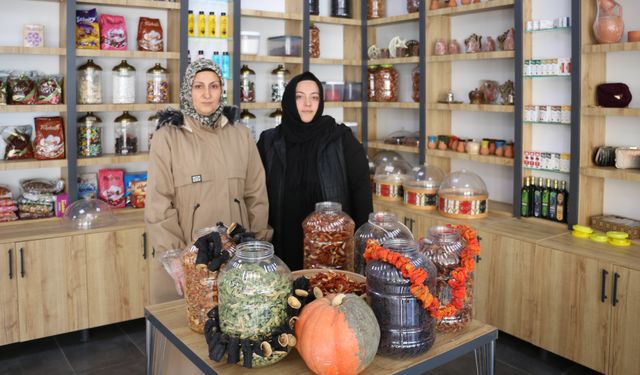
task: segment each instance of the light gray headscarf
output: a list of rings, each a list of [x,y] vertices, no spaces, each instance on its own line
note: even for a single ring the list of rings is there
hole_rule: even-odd
[[[195,75],[199,72],[207,70],[213,71],[220,79],[222,91],[224,90],[225,84],[221,69],[209,59],[199,59],[189,64],[186,70],[180,93],[181,112],[185,115],[195,119],[204,125],[210,127],[214,125],[219,118],[223,111],[222,97],[217,109],[211,114],[207,116],[197,113],[194,107],[192,97],[192,86]]]

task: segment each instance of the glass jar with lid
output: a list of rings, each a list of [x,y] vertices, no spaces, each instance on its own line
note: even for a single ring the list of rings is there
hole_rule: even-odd
[[[147,103],[169,103],[169,89],[168,70],[164,68],[157,62],[153,67],[147,70],[146,79],[147,83],[146,88],[146,99]]]
[[[283,97],[284,91],[287,83],[289,79],[290,72],[282,65],[278,65],[276,69],[272,70],[270,80],[270,97],[272,102],[281,102]]]
[[[419,102],[420,100],[420,76],[421,78],[420,70],[420,66],[418,65],[413,69],[411,74],[412,84],[412,98],[414,102]]]
[[[384,65],[381,65],[375,74],[375,79],[376,101],[381,102],[394,102],[398,100],[398,73],[392,65],[388,64]]]
[[[137,118],[131,115],[126,110],[123,114],[116,118],[114,126],[115,144],[115,154],[120,155],[130,155],[138,152],[138,129]]]
[[[385,4],[385,0],[368,0],[367,14],[368,18],[369,19],[375,19],[385,17],[386,13]]]
[[[311,58],[320,58],[320,29],[313,23],[310,24],[309,47],[309,53]]]
[[[414,13],[419,12],[420,2],[422,0],[407,0],[406,3],[407,14],[408,13]]]
[[[151,146],[151,141],[153,137],[153,135],[159,123],[159,117],[157,113],[155,113],[148,117],[144,131],[146,133],[142,135],[142,136],[146,138],[147,142],[147,151],[149,151]]]
[[[439,198],[438,209],[440,215],[452,218],[463,219],[469,219],[484,218],[488,216],[488,202],[489,195],[485,184],[481,177],[472,172],[463,169],[449,174],[440,185],[438,193]]]
[[[77,121],[77,131],[78,153],[78,157],[96,157],[101,156],[103,151],[102,140],[102,123],[101,119],[93,114],[93,112],[89,112],[84,116],[80,117]]]
[[[256,73],[246,65],[243,65],[240,71],[240,102],[255,102],[256,100],[255,89]]]
[[[331,17],[352,18],[352,0],[331,0]]]
[[[401,358],[416,356],[429,350],[435,341],[435,333],[436,321],[418,299],[412,295],[410,290],[411,284],[395,266],[382,261],[369,261],[366,266],[367,297],[380,326],[381,336],[378,353],[383,355]],[[423,254],[418,251],[418,245],[415,241],[403,239],[390,239],[381,244],[387,249],[399,253],[404,257],[409,258],[412,265],[417,269],[422,269],[427,272],[428,276],[423,285],[435,291],[436,269],[432,262]]]
[[[309,6],[309,14],[312,15],[318,15],[320,14],[319,9],[319,0],[308,0]]]
[[[304,254],[304,268],[332,268],[353,271],[354,267],[354,239],[355,223],[347,214],[342,211],[342,204],[334,202],[320,202],[315,204],[315,210],[302,223],[304,238],[303,250]]]
[[[404,195],[403,197],[404,205],[413,208],[428,211],[434,211],[437,209],[438,197],[438,190],[444,176],[442,170],[435,166],[425,164],[420,166],[413,168],[409,175],[403,184],[403,189]]]
[[[355,271],[364,275],[366,263],[365,265],[364,253],[366,246],[368,240],[375,240],[381,243],[389,239],[397,238],[409,240],[413,240],[414,236],[408,228],[397,220],[397,216],[393,213],[380,211],[381,212],[374,212],[369,214],[368,222],[362,225],[355,233]]]
[[[90,59],[78,68],[77,85],[77,98],[78,104],[102,104],[102,68],[98,65],[94,63],[92,59]]]
[[[381,162],[376,168],[374,179],[376,187],[375,194],[378,198],[389,201],[402,201],[403,197],[403,183],[412,167],[405,160],[390,160],[392,161]]]
[[[266,340],[272,333],[287,324],[287,299],[292,288],[291,273],[287,265],[274,255],[273,245],[267,242],[254,241],[238,244],[234,255],[219,273],[218,284],[219,319],[221,332],[227,335],[260,342]],[[265,366],[275,363],[286,357],[290,348],[286,346],[285,350],[277,350],[269,357],[254,356],[252,364],[254,368]]]
[[[114,67],[112,71],[113,77],[113,85],[112,89],[113,93],[113,104],[131,104],[135,103],[136,73],[136,71],[134,67],[128,64],[126,60],[122,60],[121,63]]]
[[[376,100],[376,73],[380,66],[376,65],[368,65],[367,74],[368,84],[368,88],[367,92],[368,96],[368,101],[371,102],[375,102]]]
[[[271,126],[269,127],[274,127],[280,125],[282,122],[282,118],[283,114],[282,110],[279,108],[269,114],[268,116],[270,120]]]
[[[257,141],[257,131],[256,116],[246,109],[243,109],[240,115],[240,122],[248,128],[251,132],[252,137]]]

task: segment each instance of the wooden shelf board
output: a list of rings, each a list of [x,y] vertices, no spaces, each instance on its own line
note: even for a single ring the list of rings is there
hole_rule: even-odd
[[[46,112],[66,112],[67,108],[66,105],[63,104],[59,105],[0,105],[0,113],[23,113]]]
[[[521,220],[528,223],[541,225],[545,225],[556,228],[561,229],[567,229],[567,223],[565,223],[557,222],[545,219],[533,217],[521,217],[520,220]]]
[[[278,12],[266,11],[250,9],[241,9],[241,17],[250,17],[261,18],[274,19],[283,20],[281,19],[290,20],[294,20],[303,21],[303,15],[296,13]]]
[[[180,2],[157,1],[147,0],[78,0],[77,2],[80,4],[112,5],[121,6],[131,7],[150,8],[157,9],[180,10]]]
[[[180,52],[155,52],[135,51],[131,50],[125,51],[96,50],[92,49],[76,49],[76,56],[87,57],[121,58],[129,58],[164,59],[171,59],[176,60],[180,58]]]
[[[367,104],[369,108],[389,108],[394,109],[392,108],[399,109],[420,109],[420,103],[410,102],[369,102]]]
[[[332,65],[355,66],[359,66],[363,63],[358,59],[343,59],[321,58],[310,58],[310,64],[327,65]]]
[[[148,152],[147,152],[130,155],[124,155],[106,154],[102,156],[98,157],[88,158],[78,158],[77,164],[82,167],[87,166],[103,165],[112,164],[119,164],[139,162],[148,162],[149,158]]]
[[[63,168],[67,166],[67,162],[65,159],[57,160],[43,160],[28,159],[24,160],[0,160],[0,171],[13,170],[33,169],[48,168]]]
[[[66,48],[52,48],[48,47],[34,48],[15,46],[0,46],[0,54],[28,55],[55,55],[62,56],[66,55]]]
[[[582,49],[583,53],[600,53],[615,52],[619,52],[640,51],[640,42],[629,42],[625,43],[601,44],[584,45]]]
[[[367,22],[367,26],[374,26],[394,24],[398,23],[418,21],[419,19],[419,12],[414,12],[416,13],[411,13],[400,15],[368,20]]]
[[[436,10],[427,10],[427,17],[439,16],[443,16],[447,15],[452,16],[464,14],[475,13],[498,10],[502,9],[513,8],[514,4],[514,0],[494,0],[487,2],[477,3],[466,5],[458,5],[457,7],[451,8],[441,5],[442,7]]]
[[[523,124],[528,125],[542,125],[565,126],[563,125],[569,126],[572,124],[570,123],[552,122],[532,121],[523,121]]]
[[[551,173],[566,174],[570,174],[570,172],[569,171],[553,170],[549,169],[535,168],[527,167],[523,166],[524,171],[525,170],[534,171],[546,172]]]
[[[361,26],[361,20],[343,18],[337,17],[331,17],[311,15],[310,17],[310,21],[319,23],[332,24],[350,26]]]
[[[368,141],[366,147],[381,150],[386,150],[400,152],[419,154],[419,151],[418,147],[414,146],[401,145],[389,144],[384,143],[384,141],[380,140],[376,140],[372,141]]]
[[[384,65],[407,64],[419,64],[419,56],[413,56],[411,57],[394,58],[376,59],[371,59],[367,61],[367,65]]]
[[[434,103],[427,106],[429,110],[440,110],[451,111],[455,110],[462,111],[470,111],[489,112],[510,113],[514,112],[514,105],[502,105],[480,104],[469,104],[465,103],[457,104]]]
[[[269,102],[265,103],[240,103],[240,107],[243,109],[276,109],[281,108],[281,103],[279,102]]]
[[[430,56],[426,59],[430,62],[462,61],[479,60],[506,59],[511,59],[515,57],[515,51],[495,51],[493,52],[465,53],[444,55],[442,56]]]
[[[482,163],[513,167],[514,165],[514,161],[512,158],[500,157],[492,155],[475,155],[466,153],[462,153],[453,151],[445,150],[428,149],[426,152],[427,156],[431,156],[443,158],[457,159],[464,160],[468,160]]]
[[[571,76],[570,74],[566,74],[564,75],[526,75],[522,77],[525,79],[531,79],[550,78],[571,78]]]
[[[586,115],[595,116],[612,116],[635,117],[640,117],[640,108],[616,108],[594,107],[582,107],[582,113]]]
[[[618,169],[614,167],[601,167],[594,166],[590,167],[582,167],[581,169],[582,175],[592,177],[606,178],[636,182],[640,182],[640,169]]]
[[[112,112],[129,111],[133,112],[138,111],[157,111],[165,109],[170,107],[173,108],[179,108],[179,103],[167,103],[163,104],[78,104],[76,108],[78,112]]]
[[[363,104],[359,101],[343,102],[329,102],[325,101],[324,106],[326,108],[361,108]]]
[[[253,55],[241,55],[241,61],[246,62],[265,62],[269,63],[300,64],[304,63],[302,57],[273,56]]]
[[[547,32],[562,31],[571,30],[571,27],[555,27],[547,29],[531,30],[526,30],[525,33],[536,33]]]

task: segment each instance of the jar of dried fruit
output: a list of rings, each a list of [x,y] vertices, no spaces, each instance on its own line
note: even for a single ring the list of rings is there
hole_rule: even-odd
[[[368,65],[367,75],[368,79],[368,88],[367,92],[368,96],[368,102],[372,102],[376,101],[376,73],[380,66],[376,65]]]
[[[353,271],[354,265],[354,239],[355,223],[346,213],[342,212],[341,203],[329,202],[316,203],[315,211],[305,218],[302,224],[304,236],[304,268],[332,268]]]
[[[385,0],[368,0],[368,4],[367,11],[368,19],[375,19],[385,17],[386,12],[385,9]]]
[[[169,103],[169,89],[168,70],[164,68],[157,62],[153,67],[147,70],[146,79],[147,83],[146,96],[147,103]]]
[[[398,100],[398,73],[392,65],[381,65],[380,69],[376,71],[375,78],[376,101],[381,102],[394,102]]]
[[[255,102],[256,100],[255,84],[256,78],[256,73],[246,65],[243,65],[240,71],[240,101],[244,103],[251,102]]]
[[[309,52],[311,58],[320,58],[320,30],[314,23],[310,23],[310,37]]]
[[[420,66],[416,66],[412,71],[411,78],[412,76],[412,98],[414,102],[419,102],[420,100]]]

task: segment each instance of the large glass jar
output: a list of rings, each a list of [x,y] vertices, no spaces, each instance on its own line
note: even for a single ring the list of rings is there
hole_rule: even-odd
[[[355,233],[355,272],[359,273],[364,275],[365,269],[364,251],[368,240],[375,240],[381,243],[389,239],[400,238],[400,239],[413,240],[413,235],[407,227],[398,221],[395,214],[388,212],[374,212],[369,214],[368,222],[362,225]]]
[[[255,241],[239,244],[236,248],[235,254],[219,273],[219,316],[221,333],[257,341],[263,341],[275,331],[287,323],[287,301],[292,285],[289,268],[274,254],[273,245],[266,242]],[[275,351],[272,355],[266,358],[254,356],[252,367],[266,366],[278,362],[287,355],[289,351]]]
[[[406,3],[406,8],[408,13],[412,13],[419,12],[420,2],[422,0],[407,0]]]
[[[268,117],[270,118],[271,127],[279,126],[282,122],[282,118],[283,114],[282,110],[279,108],[270,113]]]
[[[449,284],[452,271],[461,266],[461,262],[462,252],[466,245],[466,241],[462,238],[460,233],[457,229],[445,226],[436,226],[429,229],[428,237],[421,240],[420,251],[426,255],[435,265],[437,269],[437,279],[434,297],[437,297],[441,305],[446,305],[452,302],[454,295],[454,290]],[[438,331],[446,333],[458,331],[462,329],[472,320],[473,312],[473,290],[474,284],[473,271],[467,275],[464,287],[465,291],[462,308],[460,308],[454,316],[442,318],[436,327]]]
[[[102,77],[102,68],[93,62],[90,58],[86,63],[82,65],[78,68],[77,85],[77,98],[78,104],[102,104],[102,87],[101,83]]]
[[[271,72],[270,97],[272,102],[281,102],[287,82],[288,82],[290,72],[282,65],[278,65],[278,67]]]
[[[375,195],[380,199],[390,201],[402,201],[403,197],[403,183],[412,167],[404,160],[392,160],[378,164],[374,175],[375,189]]]
[[[353,271],[354,267],[354,239],[355,223],[347,214],[341,211],[342,207],[340,203],[330,202],[318,202],[315,207],[315,211],[305,218],[302,224],[304,236],[304,268],[332,268]]]
[[[102,122],[100,118],[95,116],[91,111],[77,120],[77,131],[78,153],[78,157],[96,157],[101,156],[103,151],[102,144]]]
[[[440,215],[452,218],[461,219],[469,219],[484,218],[488,216],[488,209],[489,195],[485,184],[480,176],[463,168],[462,170],[449,174],[442,182],[439,188],[438,195],[439,196],[438,209]]]
[[[438,189],[443,179],[444,175],[441,169],[435,166],[424,165],[413,168],[411,172],[403,184],[403,197],[404,205],[416,209],[431,211],[435,211],[437,208],[438,198],[437,200]]]
[[[413,69],[411,74],[412,82],[412,98],[414,102],[419,102],[420,100],[420,66],[418,65]]]
[[[248,128],[251,132],[252,137],[256,140],[257,140],[256,120],[256,116],[254,115],[246,109],[243,109],[240,115],[240,122]]]
[[[367,11],[368,19],[375,19],[385,17],[386,12],[385,5],[385,0],[368,0],[368,4]]]
[[[331,11],[330,13],[332,17],[352,18],[352,0],[331,0]]]
[[[320,29],[312,22],[310,26],[310,30],[309,53],[311,58],[320,58]]]
[[[115,119],[114,129],[115,143],[115,154],[120,155],[130,155],[138,152],[138,128],[137,119],[126,111],[123,114]]]
[[[429,350],[435,341],[435,320],[416,298],[410,292],[411,283],[394,266],[382,261],[369,261],[366,267],[367,297],[380,326],[381,336],[378,353],[397,358],[416,356]],[[385,248],[400,253],[403,257],[407,257],[415,267],[424,269],[427,273],[428,277],[424,284],[431,290],[435,290],[435,280],[436,269],[432,262],[428,260],[426,256],[418,251],[418,245],[415,241],[400,239],[392,239],[386,241],[382,244]]]
[[[153,135],[159,123],[159,116],[155,113],[148,117],[147,122],[145,128],[145,132],[142,136],[146,138],[147,142],[147,151],[149,151],[151,146],[151,141],[153,137]]]
[[[368,88],[367,93],[369,102],[373,102],[376,101],[376,73],[379,68],[378,65],[368,65],[367,76],[368,84]]]
[[[113,93],[113,103],[118,104],[131,104],[135,103],[136,73],[135,68],[128,64],[126,60],[122,60],[121,63],[113,68],[113,85],[112,89]]]
[[[256,73],[246,65],[243,65],[240,71],[240,102],[255,102],[256,100],[255,89]]]
[[[398,73],[392,65],[381,65],[380,69],[378,69],[375,75],[375,79],[376,101],[383,102],[394,102],[398,100]]]
[[[319,0],[308,0],[309,6],[309,14],[312,15],[319,15]]]
[[[147,103],[169,103],[169,90],[168,71],[157,62],[153,67],[147,70],[146,79],[146,99]]]

